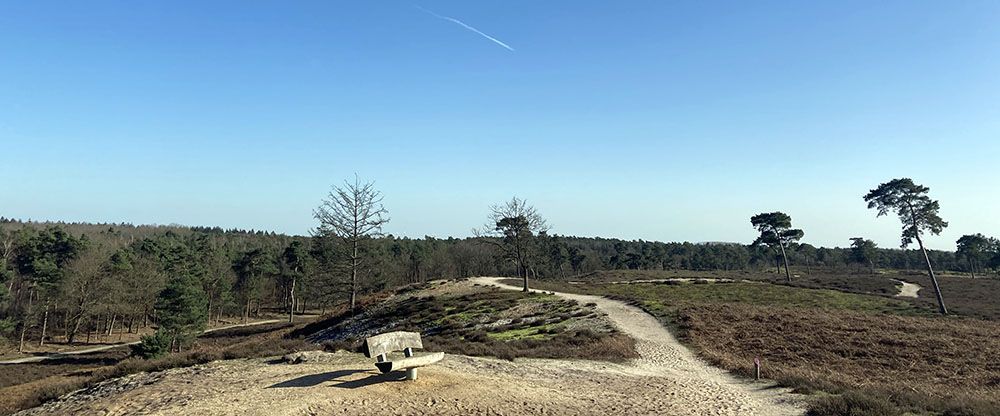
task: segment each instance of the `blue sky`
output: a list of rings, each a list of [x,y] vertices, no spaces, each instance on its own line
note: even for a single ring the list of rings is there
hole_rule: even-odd
[[[545,1],[299,2],[254,1],[208,2],[0,2],[0,215],[20,218],[202,225],[264,229],[301,235],[316,225],[310,214],[332,185],[355,175],[376,180],[393,219],[385,231],[400,235],[464,236],[483,223],[489,206],[517,194],[537,206],[559,234],[671,241],[752,241],[751,214],[782,209],[806,232],[806,243],[845,246],[851,236],[871,237],[884,247],[898,247],[898,220],[874,217],[860,197],[880,182],[904,176],[930,186],[951,226],[928,245],[948,249],[961,234],[977,232],[1000,236],[997,159],[1000,146],[1000,1],[679,2],[658,0],[626,2]],[[513,52],[463,27],[420,10],[416,5],[461,21],[513,47]]]

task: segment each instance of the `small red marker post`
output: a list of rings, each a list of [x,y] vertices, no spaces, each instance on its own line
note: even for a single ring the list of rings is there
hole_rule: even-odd
[[[761,376],[761,365],[759,357],[755,357],[754,359],[755,375],[755,380],[760,380]]]

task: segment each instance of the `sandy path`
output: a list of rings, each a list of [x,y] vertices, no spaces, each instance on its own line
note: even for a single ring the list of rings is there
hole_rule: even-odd
[[[902,297],[918,298],[918,293],[922,288],[921,286],[916,284],[899,280],[891,279],[900,284],[899,289],[899,293],[894,296]]]
[[[93,353],[121,347],[139,344],[142,341],[136,341],[132,342],[107,345],[77,350],[67,351],[38,356],[15,359],[4,361],[0,361],[0,365],[13,364],[18,364],[35,363],[54,359],[63,358],[67,356]],[[276,323],[284,320],[264,320],[266,321],[250,322],[252,323],[231,325],[204,330],[203,334],[212,332],[222,330],[240,327]]]
[[[635,339],[637,351],[641,358],[633,362],[628,371],[636,374],[663,377],[675,381],[668,393],[691,406],[692,414],[747,414],[764,415],[797,414],[802,411],[789,403],[795,400],[782,389],[764,390],[761,385],[739,380],[720,369],[710,366],[698,358],[684,346],[652,316],[641,310],[621,302],[597,296],[552,292],[561,297],[584,303],[592,302],[611,319],[620,330]],[[474,283],[493,285],[510,290],[519,290],[521,288],[500,283],[501,278],[470,278]]]
[[[218,361],[204,365],[122,377],[66,396],[57,401],[19,414],[26,415],[71,414],[129,415],[400,415],[612,415],[802,415],[801,399],[762,383],[744,383],[700,361],[684,348],[650,315],[621,303],[598,297],[560,294],[582,302],[595,302],[622,330],[635,337],[641,358],[624,364],[579,360],[518,359],[512,362],[498,359],[448,355],[438,364],[421,369],[417,381],[399,381],[400,374],[378,375],[371,360],[354,353],[314,353],[313,358],[302,364],[276,364],[264,359]],[[495,284],[495,279],[473,279],[472,283]]]

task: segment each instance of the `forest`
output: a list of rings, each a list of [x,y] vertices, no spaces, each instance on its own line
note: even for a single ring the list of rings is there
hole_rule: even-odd
[[[903,270],[922,269],[925,261],[920,250],[878,248],[870,239],[852,238],[848,248],[826,248],[798,242],[804,232],[790,229],[790,217],[777,212],[754,216],[751,223],[763,232],[752,244],[633,241],[606,238],[566,236],[550,233],[541,216],[521,199],[495,206],[483,230],[465,238],[409,238],[381,234],[381,225],[387,221],[379,192],[357,181],[336,189],[314,214],[320,225],[307,236],[292,236],[263,231],[201,227],[44,222],[0,218],[0,343],[20,351],[26,343],[44,344],[55,335],[70,343],[96,336],[136,332],[151,325],[158,329],[136,351],[150,357],[180,348],[209,323],[225,319],[246,321],[266,313],[293,317],[308,310],[321,314],[338,305],[349,304],[353,310],[356,295],[434,279],[479,276],[521,276],[532,279],[565,278],[601,270],[736,270],[781,272],[782,263],[794,265],[797,270],[819,269],[849,273],[875,273],[878,268]],[[1000,264],[998,240],[977,234],[960,238],[957,252],[927,250],[927,259],[937,270],[995,276]]]

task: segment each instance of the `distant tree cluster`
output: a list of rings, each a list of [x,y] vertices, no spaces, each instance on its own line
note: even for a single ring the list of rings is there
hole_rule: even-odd
[[[989,270],[996,272],[1000,267],[1000,242],[997,238],[984,236],[982,233],[961,236],[956,242],[957,246],[956,256],[963,270],[969,272],[973,278],[976,278],[976,274],[984,275]]]

